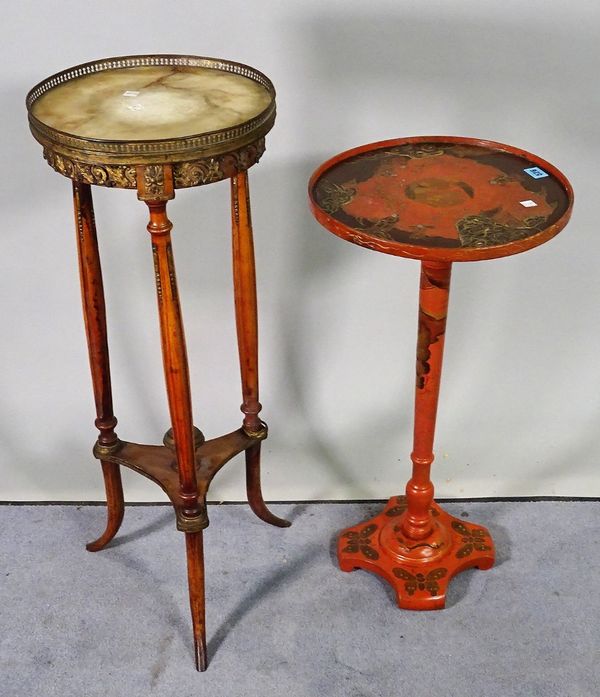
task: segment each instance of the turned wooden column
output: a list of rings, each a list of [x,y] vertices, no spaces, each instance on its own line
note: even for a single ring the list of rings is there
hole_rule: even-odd
[[[262,408],[259,399],[258,374],[258,336],[256,280],[253,235],[252,230],[247,172],[242,172],[231,178],[232,214],[232,244],[235,312],[242,385],[243,402],[240,409],[244,413],[243,428],[247,433],[256,434],[264,430],[266,426],[260,419],[258,415]]]
[[[171,238],[172,223],[167,216],[166,209],[167,201],[174,197],[172,169],[169,165],[138,168],[138,197],[148,205],[150,218],[147,229],[151,236],[153,258],[160,325],[162,355],[173,440],[180,485],[181,515],[178,519],[178,528],[186,533],[186,544],[189,590],[197,670],[205,671],[207,666],[204,585],[203,536],[202,529],[208,525],[204,505],[199,503],[195,455],[195,436],[193,423],[188,361]]]
[[[107,524],[104,533],[97,539],[86,546],[89,551],[99,551],[111,541],[120,528],[124,514],[124,500],[119,465],[102,458],[119,450],[120,442],[114,430],[117,424],[113,411],[105,303],[102,274],[95,222],[91,189],[89,184],[73,182],[73,195],[83,312],[97,417],[95,423],[100,433],[94,450],[101,461],[107,500]]]
[[[428,538],[433,531],[431,507],[434,497],[434,487],[430,477],[431,465],[434,459],[433,447],[441,376],[451,273],[451,264],[446,262],[425,262],[421,264],[416,372],[413,450],[411,454],[413,465],[412,476],[406,486],[407,509],[402,519],[402,531],[407,539],[408,548],[413,548],[412,542],[418,542]]]

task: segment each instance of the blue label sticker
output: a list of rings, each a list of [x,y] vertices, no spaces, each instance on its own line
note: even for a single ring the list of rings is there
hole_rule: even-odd
[[[527,174],[535,179],[543,178],[549,176],[545,171],[538,167],[531,167],[529,168],[525,168],[524,170]]]

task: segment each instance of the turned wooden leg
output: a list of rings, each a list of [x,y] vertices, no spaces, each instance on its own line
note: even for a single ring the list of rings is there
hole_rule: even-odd
[[[207,665],[204,613],[204,567],[202,549],[202,530],[208,523],[205,513],[204,502],[199,502],[194,449],[194,435],[188,365],[182,317],[178,293],[171,239],[172,225],[166,215],[166,201],[173,196],[171,167],[158,167],[138,168],[138,196],[148,204],[150,219],[147,228],[151,235],[160,324],[163,362],[174,445],[180,485],[180,508],[177,519],[178,528],[186,533],[186,543],[190,600],[197,666],[198,670],[205,670]]]
[[[256,281],[255,266],[247,171],[234,176],[231,180],[232,208],[232,237],[235,310],[241,375],[243,401],[241,409],[244,414],[243,429],[250,436],[266,434],[266,426],[259,417],[261,406],[259,400],[258,377],[258,338]],[[269,511],[264,501],[261,490],[260,471],[261,442],[258,441],[246,451],[246,480],[249,505],[255,514],[265,522],[280,527],[288,527],[290,522],[276,516]]]
[[[101,267],[95,224],[91,188],[88,184],[73,182],[73,192],[83,310],[97,416],[95,424],[100,433],[95,449],[96,455],[109,454],[118,450],[120,443],[115,431],[117,421],[113,413],[105,303]],[[99,551],[111,541],[119,529],[124,516],[124,500],[119,465],[101,459],[107,499],[107,524],[105,532],[97,539],[86,546],[89,551]]]
[[[196,669],[201,672],[207,670],[207,654],[205,620],[205,597],[204,574],[203,543],[203,531],[191,533],[186,533],[186,543],[188,578],[190,604],[193,628]]]
[[[122,523],[124,515],[124,500],[121,477],[120,468],[118,464],[105,461],[101,461],[107,500],[107,523],[105,531],[99,538],[87,544],[86,549],[91,552],[100,551],[112,540],[118,531]]]

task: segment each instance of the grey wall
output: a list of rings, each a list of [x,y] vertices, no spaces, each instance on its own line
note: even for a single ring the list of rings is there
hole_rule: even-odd
[[[418,263],[364,250],[338,240],[315,223],[306,208],[306,179],[320,162],[343,149],[376,140],[418,134],[468,135],[507,142],[535,152],[560,167],[572,181],[577,198],[572,222],[560,236],[543,247],[513,258],[455,266],[434,471],[438,496],[600,495],[599,372],[600,317],[596,276],[600,245],[597,226],[600,99],[598,88],[600,5],[582,0],[566,3],[457,0],[421,2],[372,0],[218,2],[37,2],[22,0],[3,12],[1,150],[4,159],[2,195],[2,390],[0,394],[0,500],[97,500],[103,496],[99,467],[89,453],[95,437],[93,406],[80,308],[69,182],[48,168],[28,130],[23,96],[34,83],[53,72],[87,60],[130,53],[169,52],[219,56],[251,64],[270,75],[278,91],[278,118],[262,162],[250,172],[259,280],[263,414],[272,429],[264,455],[265,495],[272,499],[369,498],[401,493],[409,471]],[[170,208],[188,342],[196,422],[209,438],[238,427],[240,401],[230,275],[228,185],[224,183],[178,193]],[[139,442],[159,442],[167,422],[146,214],[133,192],[94,189],[107,295],[116,412],[122,437]],[[229,464],[214,483],[211,499],[243,499],[242,465]],[[128,500],[158,500],[162,493],[139,476],[127,475]]]

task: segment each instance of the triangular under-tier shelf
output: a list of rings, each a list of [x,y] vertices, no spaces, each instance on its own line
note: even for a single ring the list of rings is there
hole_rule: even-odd
[[[96,447],[93,452],[97,458],[127,467],[143,475],[158,484],[165,492],[174,506],[179,527],[182,521],[183,504],[180,495],[180,484],[175,453],[173,449],[165,446],[138,444],[120,440],[119,448],[109,453]],[[264,433],[251,437],[241,428],[233,432],[201,443],[195,450],[195,459],[199,501],[201,508],[203,522],[200,527],[207,527],[208,523],[206,512],[206,497],[210,483],[219,470],[236,455],[251,447],[264,438]]]

